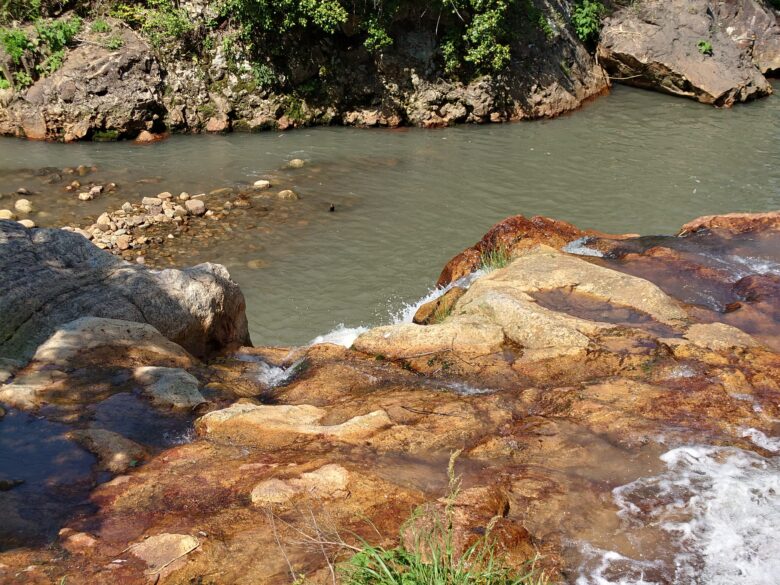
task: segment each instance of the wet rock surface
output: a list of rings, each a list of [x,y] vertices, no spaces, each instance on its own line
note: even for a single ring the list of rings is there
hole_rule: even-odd
[[[774,69],[780,53],[780,30],[773,10],[757,0],[739,0],[712,4],[705,1],[659,0],[645,0],[619,10],[607,19],[602,30],[598,51],[599,59],[613,78],[625,83],[694,99],[704,103],[726,107],[772,93],[772,88],[762,73]]]
[[[700,479],[709,477],[704,466],[727,460],[746,473],[772,467],[780,414],[780,358],[771,340],[777,326],[773,262],[777,262],[778,231],[745,216],[753,231],[697,229],[682,237],[613,239],[592,235],[584,245],[597,254],[577,256],[534,241],[514,247],[506,263],[472,279],[440,318],[368,331],[349,349],[325,343],[302,348],[243,348],[238,354],[200,363],[150,334],[130,352],[106,360],[98,344],[73,353],[65,335],[61,353],[48,344],[3,389],[38,374],[46,401],[25,405],[49,424],[68,425],[99,459],[86,463],[124,474],[85,485],[91,506],[58,515],[52,531],[60,536],[45,547],[30,546],[24,535],[24,507],[16,494],[31,482],[0,493],[12,522],[0,527],[0,577],[10,582],[54,582],[189,583],[277,583],[289,581],[291,571],[318,582],[329,580],[328,565],[351,554],[342,544],[414,542],[415,531],[425,530],[426,515],[400,529],[417,505],[430,512],[446,505],[450,453],[463,450],[454,466],[464,485],[452,505],[455,545],[462,550],[489,529],[514,567],[541,553],[540,566],[552,577],[568,583],[621,555],[624,576],[640,570],[650,560],[654,582],[674,583],[679,540],[652,521],[652,514],[688,492],[654,492],[657,482],[677,487],[681,448]],[[185,369],[207,402],[186,414],[149,400],[135,375],[136,370]],[[130,396],[145,405],[144,418],[161,411],[194,422],[197,433],[182,441],[150,442],[162,430],[146,431],[147,442],[121,424],[139,414],[128,406]],[[741,307],[728,311],[698,305],[689,291],[709,292],[717,285],[724,296],[739,295]],[[685,550],[703,570],[715,570],[694,537]],[[623,501],[643,504],[633,508],[638,524],[622,522]],[[573,226],[561,236],[562,246],[584,234]],[[126,468],[132,446],[109,432],[144,447]],[[0,440],[9,417],[27,416],[14,409],[0,421]],[[750,257],[752,269],[734,259]]]

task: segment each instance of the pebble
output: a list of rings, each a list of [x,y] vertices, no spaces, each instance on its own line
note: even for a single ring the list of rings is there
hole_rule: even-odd
[[[126,202],[122,205],[121,209],[125,212],[128,213],[132,213],[133,211],[133,207],[131,203],[130,202]]]
[[[173,196],[170,192],[162,192],[157,195],[157,198],[161,200],[166,201],[170,200],[174,197]]]
[[[15,204],[15,209],[21,213],[28,214],[34,210],[30,201],[26,199],[18,199]]]
[[[283,190],[278,193],[278,198],[284,200],[296,200],[300,199],[297,193],[291,190]]]
[[[36,226],[35,222],[29,219],[23,219],[18,222],[18,223],[29,229],[30,228],[35,228]]]
[[[104,187],[100,185],[95,185],[97,186],[94,186],[89,189],[89,193],[93,195],[94,196],[96,196],[102,193],[104,189]]]
[[[131,237],[127,235],[121,235],[117,237],[116,242],[117,248],[120,250],[127,250],[130,246],[131,241]]]
[[[78,194],[78,199],[82,201],[89,201],[94,199],[94,197],[91,193],[87,192],[83,192]]]
[[[204,215],[206,212],[206,207],[204,202],[198,199],[191,199],[185,202],[186,209],[193,215],[200,216]]]
[[[156,197],[144,197],[142,200],[142,205],[148,207],[161,205],[162,203],[161,199],[160,199]]]
[[[179,200],[184,201],[186,201],[190,199],[190,197],[189,193],[185,192],[183,192],[179,194]]]
[[[271,182],[267,180],[257,180],[259,181],[255,181],[253,185],[255,189],[262,190],[268,189],[271,188]]]
[[[145,264],[145,257],[143,256],[138,256],[136,259],[136,263],[141,265]]]
[[[16,220],[17,218],[15,214],[10,210],[6,209],[0,209],[0,219],[9,220]]]
[[[23,187],[21,187],[17,189],[16,193],[20,195],[29,195],[31,194],[29,190]]]
[[[306,163],[304,160],[297,158],[289,161],[287,166],[292,169],[299,169],[304,167]]]

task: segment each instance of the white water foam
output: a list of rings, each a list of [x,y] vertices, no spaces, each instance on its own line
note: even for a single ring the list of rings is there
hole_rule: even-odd
[[[455,286],[468,288],[474,280],[485,274],[485,270],[479,269],[442,288],[432,288],[420,299],[412,303],[406,303],[397,311],[389,313],[389,324],[393,325],[412,322],[415,314],[421,306],[438,298]],[[348,327],[341,323],[328,333],[318,336],[309,342],[309,345],[324,343],[330,343],[349,348],[360,335],[370,329],[364,326]]]
[[[592,237],[582,237],[571,242],[562,248],[563,251],[568,253],[582,256],[603,257],[603,253],[588,247],[586,245],[592,241]]]
[[[286,367],[275,366],[266,362],[262,357],[248,354],[237,354],[233,357],[240,361],[257,364],[256,369],[253,373],[257,381],[269,388],[274,388],[284,384],[293,377],[304,360],[300,359]]]
[[[700,255],[714,261],[719,264],[724,266],[731,274],[734,279],[738,280],[749,275],[758,274],[780,275],[780,264],[770,260],[762,258],[748,256],[732,255],[721,256],[706,252],[701,252]]]
[[[324,343],[329,343],[342,346],[347,348],[351,347],[355,340],[363,333],[368,331],[368,327],[363,326],[355,327],[347,327],[342,323],[326,334],[318,336],[308,343],[312,345]]]
[[[577,585],[631,585],[641,583],[685,585],[780,585],[780,473],[780,461],[775,458],[766,459],[738,448],[693,446],[674,449],[661,456],[669,469],[660,475],[641,479],[612,491],[629,535],[634,528],[657,527],[668,541],[665,547],[669,552],[669,558],[650,561],[653,566],[660,562],[665,566],[660,573],[652,570],[652,581],[645,580],[645,573],[650,567],[647,562],[627,559],[611,551],[600,551],[597,560],[583,563]],[[587,545],[583,551],[588,560]]]
[[[769,437],[759,430],[752,428],[747,428],[742,430],[742,437],[749,438],[751,442],[757,446],[773,453],[780,453],[780,438],[774,437]]]

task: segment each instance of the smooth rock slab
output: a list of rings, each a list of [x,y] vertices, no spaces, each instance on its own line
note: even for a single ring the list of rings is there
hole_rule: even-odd
[[[152,575],[160,573],[174,563],[199,547],[200,543],[199,539],[189,535],[164,533],[152,536],[141,542],[130,547],[129,552],[146,563],[148,567],[147,573]]]
[[[143,392],[148,395],[156,406],[179,408],[192,408],[206,401],[198,390],[198,382],[196,378],[182,369],[149,366],[135,368],[134,373],[135,380],[143,385]]]
[[[303,473],[300,477],[283,480],[274,478],[261,482],[255,486],[251,493],[251,501],[256,505],[285,503],[300,495],[318,498],[335,498],[348,496],[349,472],[339,464],[329,464],[311,472]]]
[[[285,445],[290,443],[300,436],[322,436],[349,442],[359,441],[392,424],[391,420],[383,409],[351,418],[339,424],[323,425],[318,422],[327,415],[327,411],[310,405],[267,405],[235,404],[227,408],[209,413],[196,421],[196,428],[200,434],[213,438],[241,443],[272,447]]]

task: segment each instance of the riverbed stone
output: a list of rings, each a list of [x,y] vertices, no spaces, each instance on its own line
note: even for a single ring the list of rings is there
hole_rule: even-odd
[[[178,567],[173,566],[178,561],[185,562],[183,558],[200,546],[200,539],[186,534],[163,533],[151,536],[145,540],[130,547],[129,552],[146,563],[148,569],[147,573],[154,576],[165,574]]]
[[[253,187],[258,190],[266,190],[270,188],[272,186],[270,181],[266,180],[258,180],[253,183]]]
[[[206,206],[204,202],[200,199],[193,199],[195,198],[185,201],[185,207],[188,212],[193,215],[198,216],[203,216],[206,212]]]
[[[277,197],[282,200],[289,200],[291,201],[300,199],[299,195],[295,191],[288,189],[280,191],[277,195]]]
[[[297,158],[290,160],[287,164],[288,167],[292,169],[298,169],[302,168],[306,165],[306,161],[302,159],[298,158]]]
[[[0,209],[0,220],[16,220],[17,216],[10,210],[6,209]]]
[[[28,219],[24,218],[26,219],[19,220],[18,223],[28,229],[35,228],[36,226],[35,222],[32,220]]]
[[[30,214],[33,210],[33,206],[31,202],[27,199],[20,199],[15,202],[14,206],[15,210],[21,213],[26,214]]]

